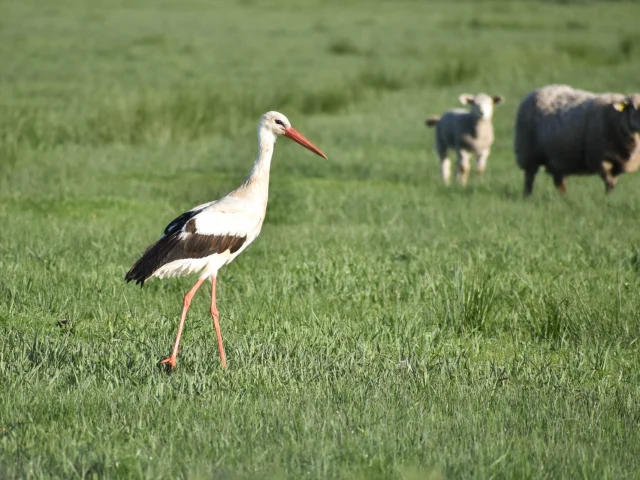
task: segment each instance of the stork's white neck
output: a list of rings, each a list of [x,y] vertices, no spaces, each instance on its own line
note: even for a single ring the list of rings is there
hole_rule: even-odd
[[[264,195],[265,204],[268,194],[269,177],[270,171],[270,166],[276,140],[276,136],[268,129],[259,127],[258,132],[258,153],[252,169],[249,175],[243,183],[241,188],[251,190],[251,194]]]

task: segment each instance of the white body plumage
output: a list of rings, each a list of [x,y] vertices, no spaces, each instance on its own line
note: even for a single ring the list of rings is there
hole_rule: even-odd
[[[187,258],[175,260],[164,265],[153,273],[151,277],[164,278],[200,273],[199,278],[209,278],[216,275],[221,267],[228,264],[251,244],[260,233],[264,221],[266,210],[266,202],[255,201],[228,196],[220,200],[196,207],[192,211],[202,210],[194,216],[196,230],[199,234],[220,237],[247,237],[242,245],[233,253],[229,250],[202,258]],[[183,231],[181,235],[182,239],[186,239],[188,232]]]

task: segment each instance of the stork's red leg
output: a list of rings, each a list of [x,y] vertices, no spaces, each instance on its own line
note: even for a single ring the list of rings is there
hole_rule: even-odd
[[[211,305],[210,310],[214,325],[216,333],[221,361],[222,368],[225,369],[226,367],[226,357],[223,343],[219,321],[219,315],[216,303],[216,277],[215,275],[211,277],[212,284]]]
[[[186,317],[187,312],[191,303],[192,298],[205,280],[206,279],[199,279],[192,288],[185,296],[184,299],[183,308],[179,325],[176,339],[173,351],[170,357],[162,361],[163,364],[168,364],[171,369],[175,368],[179,346],[180,341]]]

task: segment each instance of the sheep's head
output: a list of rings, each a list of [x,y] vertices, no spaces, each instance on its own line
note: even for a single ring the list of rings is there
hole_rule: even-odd
[[[490,96],[484,93],[480,93],[476,95],[463,94],[458,98],[463,105],[471,105],[471,112],[477,116],[486,119],[491,119],[493,115],[493,108],[495,104],[503,103],[505,97],[499,96]]]
[[[640,132],[640,94],[633,94],[628,96],[622,101],[613,104],[613,107],[624,116],[625,120],[630,131],[635,132]]]

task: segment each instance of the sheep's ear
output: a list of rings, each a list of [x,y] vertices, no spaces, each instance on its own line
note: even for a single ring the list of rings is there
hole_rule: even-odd
[[[504,102],[504,97],[502,96],[493,96],[492,99],[494,104],[499,104]]]
[[[469,94],[462,94],[459,96],[459,100],[461,104],[465,105],[474,103],[474,96]]]
[[[628,103],[625,99],[625,101],[619,102],[614,103],[613,106],[618,112],[622,112],[628,107]]]

